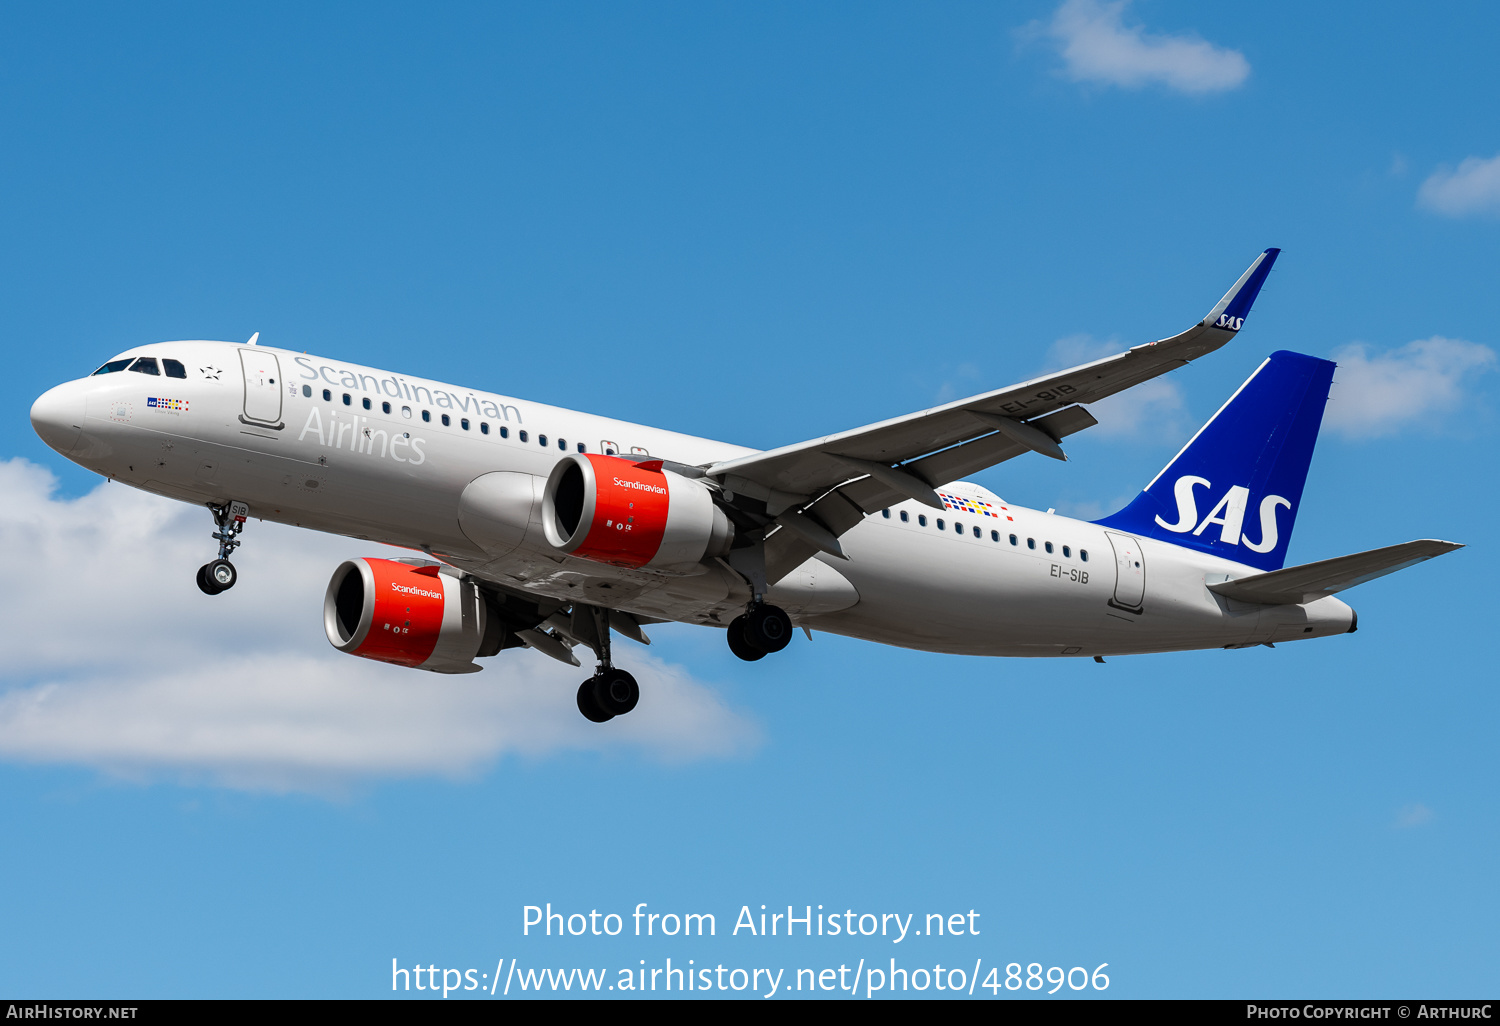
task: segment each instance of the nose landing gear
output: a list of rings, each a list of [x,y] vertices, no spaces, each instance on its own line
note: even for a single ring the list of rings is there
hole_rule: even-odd
[[[212,537],[219,541],[219,557],[199,568],[196,578],[197,585],[206,595],[215,595],[232,588],[237,581],[237,571],[227,557],[241,544],[237,537],[242,531],[248,515],[247,503],[233,501],[224,505],[209,505],[217,528]]]

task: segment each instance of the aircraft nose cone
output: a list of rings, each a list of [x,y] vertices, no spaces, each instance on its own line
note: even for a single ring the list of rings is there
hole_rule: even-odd
[[[73,382],[52,388],[43,394],[33,403],[30,414],[33,429],[46,444],[63,455],[69,455],[77,446],[84,422],[86,402],[84,393]]]

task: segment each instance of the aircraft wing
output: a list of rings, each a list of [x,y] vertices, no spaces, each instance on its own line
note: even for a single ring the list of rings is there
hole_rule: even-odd
[[[1065,460],[1058,440],[1098,423],[1084,406],[1174,369],[1225,345],[1240,329],[1280,251],[1274,248],[1262,252],[1204,319],[1180,334],[1105,358],[1014,385],[867,426],[715,464],[704,470],[730,493],[765,503],[765,514],[775,520],[781,540],[766,550],[772,581],[781,567],[787,572],[820,549],[841,556],[836,539],[867,515],[907,497],[943,509],[933,488],[1032,450]]]
[[[1298,604],[1314,601],[1462,547],[1459,543],[1430,539],[1424,539],[1208,585],[1211,591],[1239,601],[1269,605]]]

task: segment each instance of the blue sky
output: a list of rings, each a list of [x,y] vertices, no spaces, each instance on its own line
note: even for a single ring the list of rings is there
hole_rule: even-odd
[[[1484,639],[1493,629],[1497,343],[1491,299],[1500,265],[1500,142],[1493,6],[1093,4],[1063,4],[280,6],[13,6],[0,13],[0,325],[8,358],[0,469],[6,669],[0,671],[1,991],[34,996],[382,996],[392,960],[451,968],[681,965],[836,967],[841,964],[1110,966],[1110,996],[1481,996],[1497,985],[1495,678]],[[1341,362],[1290,555],[1298,563],[1425,536],[1466,542],[1468,549],[1353,591],[1359,634],[1272,649],[1044,663],[911,653],[822,635],[754,665],[735,661],[716,632],[668,626],[628,657],[649,689],[639,711],[599,732],[572,709],[576,671],[513,652],[473,679],[432,679],[336,655],[321,637],[317,612],[328,573],[360,543],[252,524],[236,590],[209,603],[191,581],[212,546],[207,515],[98,481],[44,447],[26,422],[32,398],[132,344],[171,338],[248,338],[757,446],[782,445],[1018,380],[1076,357],[1174,334],[1200,317],[1262,248],[1285,249],[1245,331],[1226,349],[1098,412],[1102,425],[1070,441],[1071,463],[1019,458],[977,478],[1013,502],[1090,516],[1121,506],[1269,352],[1286,347]],[[905,913],[980,911],[980,935],[906,940],[726,937],[741,905]],[[522,906],[549,902],[566,911],[712,911],[715,939],[521,937]]]

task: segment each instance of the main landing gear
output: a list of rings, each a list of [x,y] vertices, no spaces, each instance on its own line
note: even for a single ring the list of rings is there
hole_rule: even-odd
[[[196,583],[205,594],[215,595],[232,588],[237,581],[237,570],[227,557],[241,544],[237,537],[243,529],[248,515],[248,506],[242,502],[232,502],[222,505],[209,505],[217,528],[212,537],[219,541],[219,557],[197,570]]]
[[[601,723],[630,712],[636,707],[640,696],[639,686],[631,674],[619,668],[601,666],[595,675],[581,684],[577,693],[577,702],[580,712],[591,721]]]
[[[727,632],[728,645],[733,653],[742,660],[751,661],[759,660],[767,654],[783,650],[791,640],[793,626],[787,614],[781,608],[761,603],[753,603],[745,614],[738,617],[730,623]]]
[[[575,607],[573,625],[576,634],[585,635],[595,651],[599,661],[596,673],[580,685],[577,694],[577,705],[583,716],[593,722],[601,723],[632,711],[639,702],[640,690],[634,677],[629,672],[612,666],[611,655],[609,614],[607,609]]]

